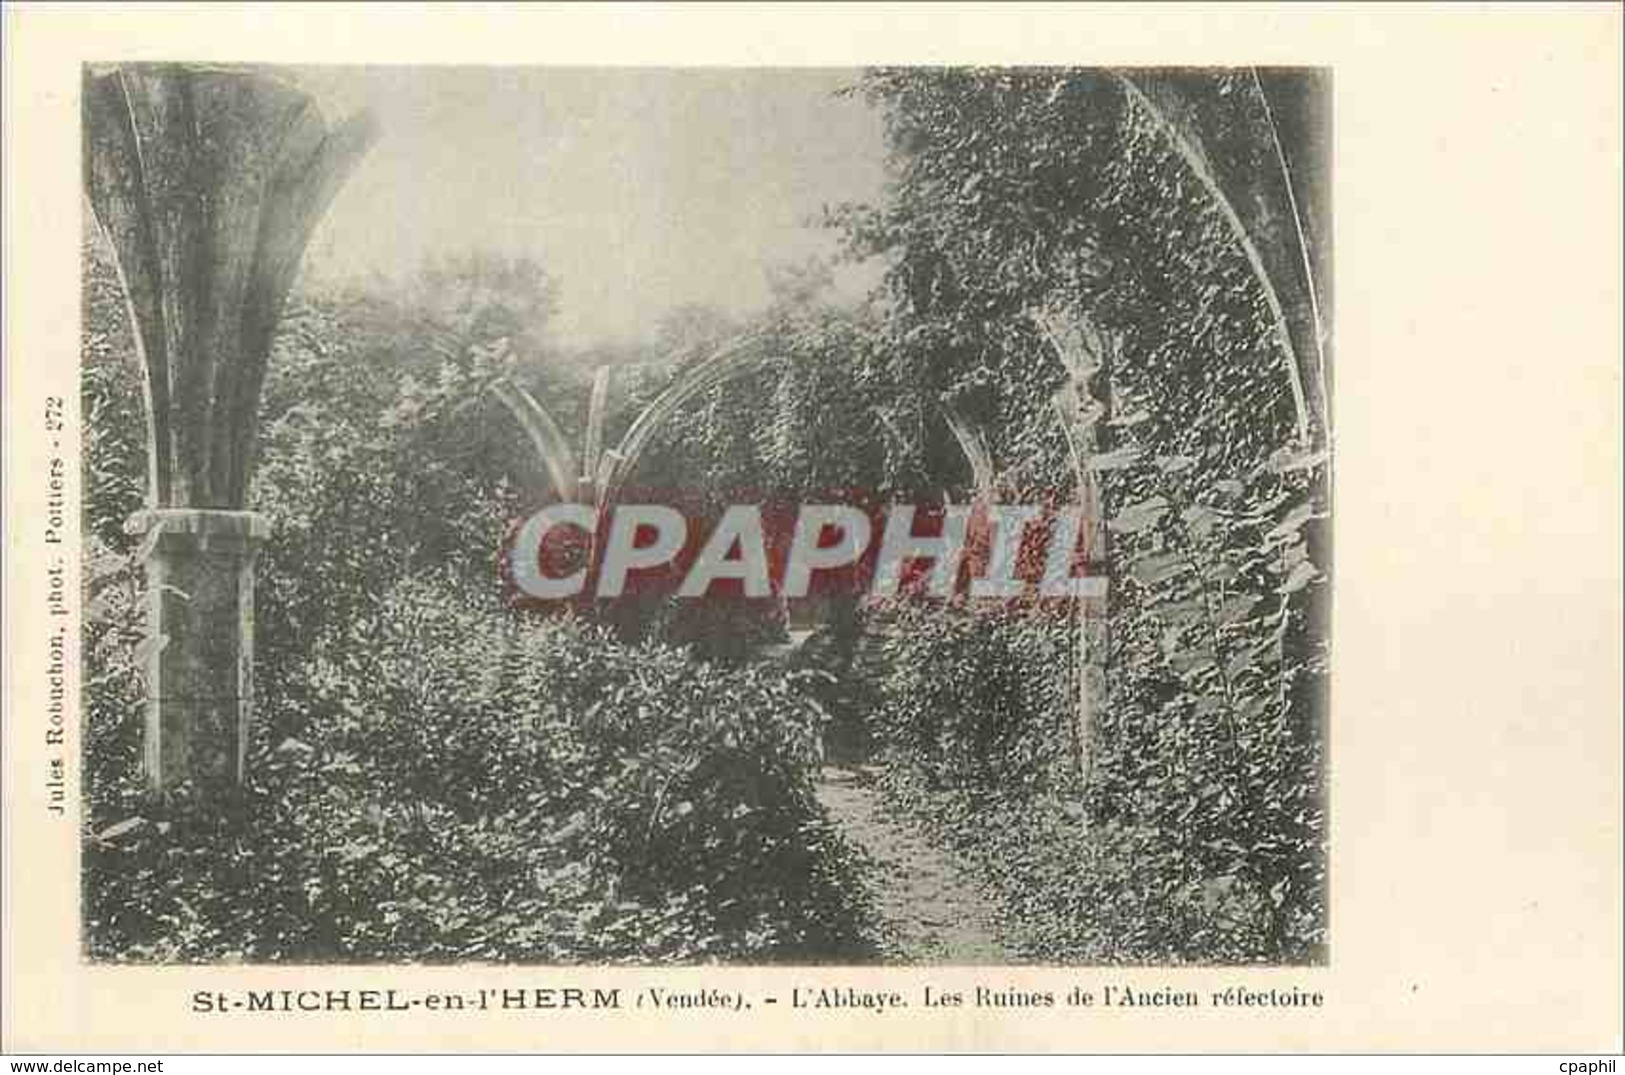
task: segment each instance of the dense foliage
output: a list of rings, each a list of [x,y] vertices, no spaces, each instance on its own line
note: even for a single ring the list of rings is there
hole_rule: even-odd
[[[801,960],[866,957],[861,866],[819,813],[812,782],[828,745],[847,759],[883,752],[888,796],[984,872],[1023,959],[1059,962],[1295,962],[1325,957],[1324,624],[1328,458],[1305,443],[1306,416],[1264,291],[1221,208],[1147,113],[1109,72],[909,69],[871,71],[855,89],[886,117],[894,181],[881,202],[831,212],[852,256],[889,267],[883,290],[858,309],[830,303],[828,268],[813,262],[775,270],[771,306],[746,322],[700,307],[674,310],[650,344],[555,353],[545,332],[560,292],[540,265],[484,256],[445,260],[401,286],[297,295],[281,325],[265,393],[254,503],[274,524],[258,567],[259,722],[243,801],[209,817],[149,802],[138,789],[142,574],[122,521],[144,498],[140,375],[111,267],[87,248],[84,398],[87,442],[87,946],[98,959]],[[658,595],[545,622],[503,606],[496,561],[505,531],[548,493],[545,476],[488,388],[501,376],[525,385],[580,444],[595,365],[613,366],[606,444],[719,342],[744,335],[761,361],[695,399],[656,436],[635,482],[707,515],[731,502],[850,495],[916,502],[970,496],[973,472],[945,414],[981,427],[1007,502],[1090,502],[1097,512],[1087,551],[1110,589],[1087,607],[856,600],[671,602]],[[796,622],[821,628],[787,663],[763,659]]]
[[[1055,913],[1072,932],[1049,930],[1034,954],[1055,958],[1314,959],[1325,934],[1320,696],[1326,657],[1308,597],[1325,585],[1309,549],[1324,513],[1324,460],[1301,447],[1287,369],[1260,285],[1214,199],[1110,73],[910,70],[873,72],[861,89],[887,116],[897,186],[881,207],[847,207],[838,215],[856,251],[890,257],[897,363],[983,419],[1014,498],[1074,483],[1073,448],[1091,477],[1107,525],[1092,553],[1110,572],[1108,617],[1090,626],[1089,675],[1099,698],[1081,766],[1033,764],[1065,742],[1052,697],[1023,684],[1047,665],[1052,623],[1004,618],[970,627],[941,616],[892,635],[885,687],[893,747],[926,786],[948,783],[960,793],[927,811],[956,822],[997,875],[1023,862],[1032,867],[1009,892],[1062,907],[1112,906],[1113,914]],[[1050,415],[1051,399],[1070,375],[1083,403],[1071,434]],[[1181,909],[1194,905],[1248,909],[1248,929],[1226,931]],[[1076,796],[1088,810],[1055,813],[1044,795]],[[1014,805],[1024,824],[984,823]]]
[[[824,717],[794,673],[696,662],[671,645],[624,643],[574,618],[536,623],[501,606],[496,559],[504,529],[519,515],[535,471],[486,386],[533,353],[549,288],[535,272],[474,259],[427,273],[420,292],[308,296],[293,305],[279,336],[263,407],[262,455],[253,498],[275,528],[259,559],[257,670],[261,694],[246,788],[231,809],[203,812],[146,797],[138,774],[144,642],[139,554],[122,532],[122,517],[142,503],[140,375],[107,263],[87,250],[86,378],[88,519],[86,943],[92,957],[128,960],[362,960],[685,961],[861,958],[861,888],[851,882],[851,854],[821,816],[812,792]],[[569,369],[527,371],[570,384]]]
[[[257,740],[245,799],[234,813],[153,815],[129,785],[97,804],[146,823],[87,843],[87,909],[91,955],[124,959],[294,961],[395,959],[575,962],[860,958],[843,850],[819,814],[811,791],[820,717],[782,676],[689,663],[679,651],[661,647],[627,648],[571,620],[508,631],[491,615],[453,610],[439,584],[413,581],[398,588],[371,621],[354,625],[370,642],[312,658],[307,673],[330,712],[306,740]]]

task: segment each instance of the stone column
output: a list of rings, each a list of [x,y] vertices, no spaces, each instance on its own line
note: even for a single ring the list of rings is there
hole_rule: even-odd
[[[265,69],[171,64],[135,64],[87,70],[83,88],[85,186],[95,218],[116,257],[147,379],[150,508],[131,520],[130,530],[146,535],[149,606],[145,765],[147,785],[156,793],[184,792],[214,802],[243,779],[253,700],[253,565],[255,545],[269,532],[267,521],[245,509],[257,446],[258,404],[278,320],[310,235],[342,182],[376,135],[366,115],[330,127],[309,95]]]
[[[252,512],[197,509],[159,509],[139,513],[130,520],[129,530],[145,537],[149,629],[153,638],[145,672],[150,687],[145,717],[143,765],[147,785],[153,792],[186,790],[212,799],[243,780],[253,703],[254,562],[258,544],[270,533],[266,517]]]

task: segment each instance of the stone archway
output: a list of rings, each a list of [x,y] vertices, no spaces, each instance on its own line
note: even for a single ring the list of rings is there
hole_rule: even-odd
[[[583,452],[578,456],[555,417],[523,387],[505,377],[491,388],[520,426],[559,498],[600,508],[610,505],[637,467],[661,426],[698,395],[750,370],[767,358],[758,337],[749,334],[721,343],[712,353],[687,370],[636,417],[615,448],[603,448],[603,433],[612,369],[604,366],[595,371]],[[1086,426],[1094,418],[1085,402],[1087,380],[1098,365],[1102,341],[1070,332],[1053,319],[1037,314],[1033,318],[1067,369],[1068,377],[1054,398],[1052,415],[1065,436],[1074,475],[1074,491],[1091,548],[1104,547],[1105,533],[1088,461]],[[1099,601],[1075,600],[1072,624],[1074,659],[1068,670],[1074,707],[1068,722],[1076,776],[1086,776],[1096,700],[1103,687],[1103,672],[1092,664],[1096,649],[1090,638],[1101,631]],[[995,506],[1001,480],[983,429],[950,402],[939,402],[938,412],[970,469],[973,511]]]

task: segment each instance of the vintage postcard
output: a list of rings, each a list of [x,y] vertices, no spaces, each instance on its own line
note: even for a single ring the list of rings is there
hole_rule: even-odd
[[[7,11],[5,1050],[10,1051],[1617,1051],[1620,1047],[1619,10],[1264,8],[693,8],[183,6],[151,11],[24,4]]]

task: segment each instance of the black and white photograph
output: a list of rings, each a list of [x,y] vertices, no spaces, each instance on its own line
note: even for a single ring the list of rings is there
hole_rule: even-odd
[[[228,65],[176,61],[86,64],[82,73],[81,357],[82,957],[93,964],[939,965],[960,967],[1319,966],[1329,962],[1327,805],[1334,367],[1331,70],[1308,66],[573,67]]]
[[[633,1055],[670,1067],[982,1064],[982,1057],[1085,1056],[1100,1069],[1335,1067],[1364,1054],[1416,1070],[1516,1055],[1559,1075],[1608,1075],[1625,1052],[1625,146],[1625,9],[1616,4],[337,3],[14,1],[0,10],[0,231],[4,231],[0,381],[0,1050],[13,1071],[132,1075],[287,1068],[432,1075],[451,1057],[514,1071]]]

